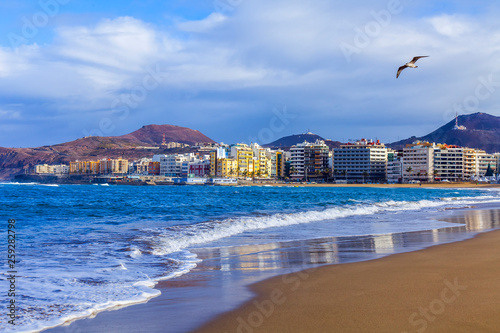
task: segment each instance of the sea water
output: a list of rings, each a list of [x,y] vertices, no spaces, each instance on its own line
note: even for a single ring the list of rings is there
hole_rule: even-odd
[[[385,235],[451,227],[451,223],[429,219],[428,215],[445,209],[467,207],[479,204],[495,204],[500,202],[500,192],[490,189],[362,188],[284,187],[142,186],[53,185],[2,183],[0,187],[0,213],[3,259],[0,264],[2,295],[8,291],[7,224],[8,219],[16,219],[16,327],[8,324],[7,309],[9,298],[0,297],[0,330],[9,332],[33,332],[62,324],[72,319],[88,317],[109,308],[143,302],[160,294],[154,287],[159,281],[187,274],[199,264],[201,259],[196,254],[207,250],[308,240],[318,238],[375,235]]]

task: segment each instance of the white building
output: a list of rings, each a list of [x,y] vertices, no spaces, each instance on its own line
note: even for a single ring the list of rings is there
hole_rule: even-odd
[[[388,149],[388,154],[387,175],[387,179],[388,183],[402,183],[403,171],[402,155],[398,155],[398,153],[392,149]]]
[[[324,178],[324,172],[329,168],[329,147],[321,140],[316,140],[313,144],[306,141],[303,142],[291,147],[291,160],[290,173],[292,178],[299,179],[311,180],[315,178]]]
[[[160,156],[160,175],[171,177],[181,177],[182,175],[183,162],[187,161],[188,157],[184,154],[174,154],[170,155]]]
[[[208,170],[210,167],[210,155],[205,155],[200,157],[193,153],[188,153],[184,154],[176,154],[161,156],[160,159],[160,174],[165,176],[172,177],[186,177],[190,174],[191,166],[197,165],[203,162],[203,163],[208,165]],[[199,176],[201,176],[202,171],[204,175],[205,166],[200,168],[193,168],[199,171]]]
[[[435,179],[453,181],[458,181],[464,179],[464,148],[455,146],[441,145],[438,144],[434,149],[434,168],[433,175]]]
[[[304,173],[305,167],[305,161],[304,152],[305,146],[309,143],[305,142],[304,143],[300,143],[291,147],[290,152],[290,174],[291,178],[296,179],[300,179],[304,178],[305,172]]]
[[[495,168],[497,163],[497,158],[495,155],[491,154],[487,154],[485,151],[481,150],[476,150],[477,171],[476,176],[482,177],[485,176],[487,170],[489,165],[494,171],[495,174],[496,172]]]
[[[42,165],[36,165],[35,168],[35,172],[38,174],[69,174],[69,166],[67,165],[62,164],[58,165],[52,165],[44,164]]]
[[[334,172],[337,178],[355,182],[372,181],[381,182],[387,180],[387,172],[388,152],[387,147],[379,141],[375,142],[371,140],[362,139],[354,143],[349,143],[341,145],[341,147],[333,149],[333,158]]]
[[[142,175],[148,175],[149,173],[149,166],[151,161],[152,163],[152,158],[143,158],[129,163],[129,174]]]
[[[403,150],[403,182],[422,180],[429,181],[433,179],[434,171],[434,150],[436,146],[427,142],[424,143],[419,142],[412,144],[408,144]]]

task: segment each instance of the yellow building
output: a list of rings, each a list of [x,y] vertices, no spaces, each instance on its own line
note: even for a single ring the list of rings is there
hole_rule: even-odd
[[[217,161],[218,163],[217,155],[217,151],[211,151],[210,154],[210,176],[215,177],[217,173]]]
[[[218,160],[217,167],[217,175],[218,177],[231,178],[236,178],[237,176],[237,169],[238,167],[237,160],[233,159],[225,158],[223,158]]]
[[[255,143],[250,146],[253,152],[254,176],[260,178],[270,178],[272,171],[271,157],[268,153],[271,149],[265,149]]]
[[[128,160],[127,160],[121,158],[117,159],[104,159],[100,161],[99,170],[100,170],[100,174],[124,174],[128,173],[128,169],[129,165]]]
[[[95,175],[100,174],[124,174],[128,173],[128,160],[123,159],[119,158],[120,159],[105,159],[98,161],[80,161],[70,162],[69,172],[72,174],[91,174]]]
[[[254,170],[253,153],[252,149],[245,144],[237,144],[231,147],[231,157],[237,160],[237,176],[250,177],[253,175]]]
[[[99,174],[100,169],[99,166],[99,161],[77,161],[73,162],[70,162],[70,173],[75,174]]]
[[[464,179],[470,179],[471,177],[476,175],[477,164],[476,161],[476,150],[474,149],[468,148],[464,148],[464,152],[463,156],[464,160]]]
[[[278,177],[282,177],[284,173],[284,159],[283,152],[279,151],[278,152],[263,148],[257,144],[253,144],[249,146],[245,144],[236,144],[228,148],[220,147],[215,150],[210,152],[210,175],[213,177],[227,177],[231,178],[254,177],[261,178]]]
[[[277,178],[281,178],[285,177],[285,157],[283,151],[277,150],[279,151],[275,151],[269,150],[267,154],[268,159],[270,163],[270,176],[273,177]]]

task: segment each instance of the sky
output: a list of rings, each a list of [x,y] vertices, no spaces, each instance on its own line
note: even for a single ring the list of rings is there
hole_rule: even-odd
[[[288,135],[312,132],[328,139],[343,141],[365,138],[378,139],[387,143],[413,136],[425,135],[453,119],[455,115],[483,112],[500,116],[500,3],[496,1],[365,0],[351,1],[325,0],[169,0],[110,0],[106,1],[82,0],[3,0],[0,4],[0,147],[34,147],[70,141],[89,135],[117,136],[129,133],[147,124],[170,124],[196,129],[216,141],[227,143],[267,143]],[[419,55],[430,56],[419,60],[417,69],[408,68],[396,79],[397,68]]]

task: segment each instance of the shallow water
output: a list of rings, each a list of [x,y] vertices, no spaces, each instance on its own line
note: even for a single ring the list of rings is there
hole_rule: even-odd
[[[339,188],[233,187],[178,187],[80,186],[70,185],[54,186],[2,184],[0,190],[3,206],[2,219],[16,218],[19,228],[17,232],[19,284],[18,289],[19,317],[16,331],[33,331],[60,324],[72,318],[90,316],[107,308],[146,301],[164,307],[163,317],[168,318],[170,331],[163,325],[162,331],[180,332],[192,329],[207,319],[248,299],[247,284],[270,276],[321,264],[366,260],[397,252],[406,251],[468,237],[467,227],[428,218],[440,214],[453,215],[450,209],[473,205],[496,204],[500,201],[499,191],[491,190]],[[180,317],[181,311],[197,311],[196,320]],[[63,330],[73,329],[87,321],[78,321]],[[93,331],[86,323],[83,332]],[[12,329],[3,322],[1,329]],[[93,320],[96,324],[104,313]],[[127,313],[125,308],[115,313]]]

